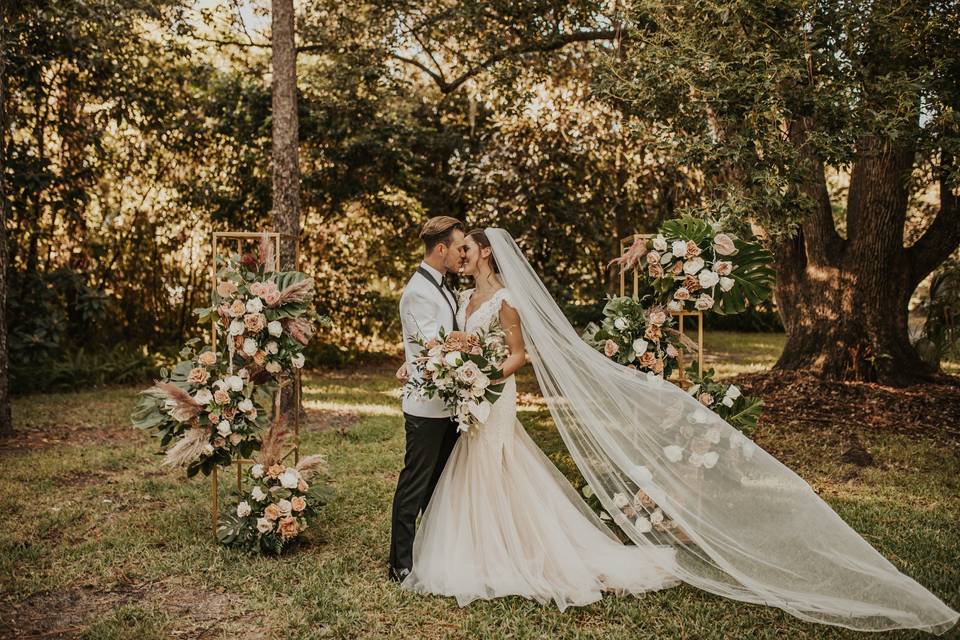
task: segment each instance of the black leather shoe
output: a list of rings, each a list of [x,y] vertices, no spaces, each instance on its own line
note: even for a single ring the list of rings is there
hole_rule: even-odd
[[[390,567],[388,575],[389,579],[396,582],[402,582],[410,573],[410,569],[406,568],[402,568],[398,569],[393,567]]]

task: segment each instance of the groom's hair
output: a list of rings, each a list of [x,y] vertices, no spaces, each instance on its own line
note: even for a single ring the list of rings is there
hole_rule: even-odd
[[[442,243],[449,247],[454,230],[464,231],[463,224],[455,218],[448,216],[438,216],[429,219],[424,225],[419,235],[424,244],[425,252],[428,253],[434,249],[438,244]]]

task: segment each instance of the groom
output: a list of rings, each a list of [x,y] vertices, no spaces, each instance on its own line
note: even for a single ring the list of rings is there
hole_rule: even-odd
[[[401,581],[410,573],[413,561],[413,546],[417,516],[427,505],[455,443],[458,433],[455,421],[439,397],[429,400],[410,394],[403,399],[406,440],[404,467],[400,474],[393,503],[389,572],[390,579]],[[456,322],[457,302],[455,296],[443,283],[443,275],[459,268],[464,252],[464,230],[461,222],[449,216],[433,217],[425,223],[419,236],[424,245],[424,259],[404,288],[400,301],[400,310],[406,362],[398,375],[404,381],[406,374],[413,372],[412,361],[418,354],[418,348],[408,340],[419,334],[427,340],[437,337],[441,327],[447,332],[460,329]]]

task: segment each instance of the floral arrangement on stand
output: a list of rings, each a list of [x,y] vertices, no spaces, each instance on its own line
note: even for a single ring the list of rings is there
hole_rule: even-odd
[[[141,393],[131,421],[135,427],[155,432],[165,455],[164,463],[185,468],[189,478],[200,472],[207,476],[214,467],[229,465],[236,457],[247,458],[260,447],[260,435],[267,424],[277,386],[293,378],[297,369],[304,367],[303,349],[310,341],[317,316],[313,308],[313,280],[302,273],[272,271],[273,245],[264,237],[256,254],[232,255],[224,261],[218,273],[212,307],[194,310],[202,324],[216,320],[217,348],[206,345],[198,347],[199,339],[191,340],[180,354],[182,359],[172,370],[162,369],[155,384]]]
[[[603,310],[603,319],[600,324],[589,323],[581,337],[593,347],[618,363],[643,372],[648,372],[668,378],[678,366],[677,358],[681,349],[696,351],[696,344],[684,336],[675,328],[676,322],[663,306],[656,305],[646,309],[631,297],[614,297],[608,301]]]
[[[612,261],[625,269],[636,269],[653,291],[655,303],[663,305],[672,313],[695,310],[723,314],[742,313],[748,304],[758,304],[771,296],[774,277],[773,256],[759,242],[741,239],[723,231],[723,224],[689,216],[663,222],[655,237],[638,239],[623,256]]]
[[[495,322],[489,329],[469,334],[462,339],[446,334],[442,327],[437,339],[425,340],[423,336],[415,336],[409,340],[419,346],[421,355],[416,358],[413,364],[416,370],[405,385],[404,393],[414,393],[426,398],[439,397],[453,413],[458,423],[458,431],[470,433],[486,420],[494,403],[502,393],[505,383],[494,384],[493,381],[502,378],[501,367],[508,354],[504,332]]]
[[[756,428],[762,405],[762,399],[754,397],[744,396],[735,384],[727,384],[714,380],[715,374],[713,368],[705,370],[702,376],[698,374],[696,367],[690,367],[686,375],[692,383],[687,392],[705,406],[709,408],[732,426],[746,435]]]
[[[317,475],[325,469],[322,455],[310,455],[291,467],[283,463],[283,450],[288,449],[289,433],[281,420],[273,424],[264,438],[258,461],[247,470],[249,491],[238,492],[234,503],[221,515],[217,529],[217,539],[220,544],[257,553],[269,553],[278,555],[290,546],[310,526],[318,511],[329,500],[329,486]]]

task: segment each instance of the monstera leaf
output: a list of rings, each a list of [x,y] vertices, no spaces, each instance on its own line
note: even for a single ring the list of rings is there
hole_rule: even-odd
[[[742,313],[748,305],[757,305],[769,299],[772,292],[775,274],[772,264],[773,258],[772,254],[757,243],[738,240],[734,242],[738,250],[732,259],[736,267],[729,276],[735,283],[730,290],[723,292],[718,288],[719,299],[713,310],[717,313],[726,315]]]
[[[707,238],[712,239],[715,233],[710,223],[702,219],[687,215],[680,218],[668,220],[661,225],[660,229],[660,233],[669,238],[675,236],[688,240],[691,240],[703,247]]]

